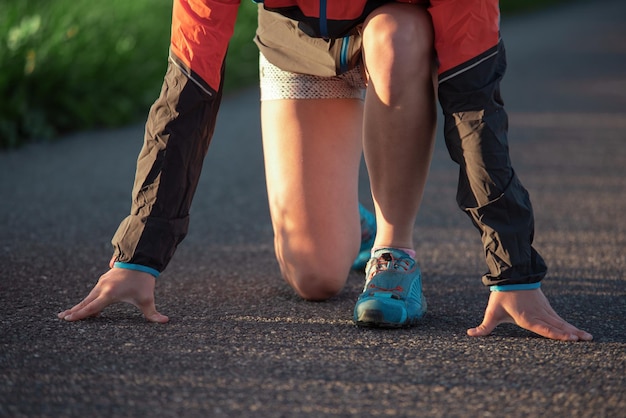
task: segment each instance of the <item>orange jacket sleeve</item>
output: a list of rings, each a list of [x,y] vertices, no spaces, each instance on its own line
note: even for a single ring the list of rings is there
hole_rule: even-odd
[[[455,67],[468,62],[498,44],[499,38],[499,0],[431,0],[429,10],[432,17],[435,35],[435,47],[439,61],[439,73],[441,74]]]
[[[240,0],[174,0],[172,20],[171,45],[171,52],[190,72],[193,76],[197,76],[215,91],[220,87],[220,73],[230,39],[233,33]]]

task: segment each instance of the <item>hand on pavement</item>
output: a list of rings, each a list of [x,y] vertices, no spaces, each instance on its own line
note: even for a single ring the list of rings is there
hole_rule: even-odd
[[[467,334],[472,337],[487,336],[501,323],[512,323],[547,338],[565,341],[589,341],[593,339],[592,335],[575,327],[564,320],[554,311],[541,289],[527,290],[501,292],[491,292],[487,308],[481,325],[467,330]]]
[[[102,276],[88,295],[79,303],[70,309],[58,313],[58,318],[68,321],[76,321],[96,316],[109,305],[121,302],[129,303],[137,307],[149,322],[167,323],[169,318],[156,311],[154,294],[155,284],[155,279],[151,274],[133,270],[117,268],[112,268]]]

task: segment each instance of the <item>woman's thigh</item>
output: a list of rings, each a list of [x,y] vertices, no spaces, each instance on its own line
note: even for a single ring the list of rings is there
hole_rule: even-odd
[[[261,55],[260,63],[261,85],[261,116],[268,197],[275,236],[276,255],[285,279],[302,296],[309,299],[322,299],[333,295],[343,287],[360,243],[360,223],[358,213],[358,174],[362,151],[363,78],[359,67],[340,76],[322,77],[286,72],[271,64]]]
[[[345,264],[349,265],[357,251],[360,234],[358,214],[358,175],[361,153],[361,133],[362,101],[354,99],[282,99],[262,102],[263,143],[268,196],[278,250],[285,251],[291,256],[318,259],[326,254],[346,259]]]

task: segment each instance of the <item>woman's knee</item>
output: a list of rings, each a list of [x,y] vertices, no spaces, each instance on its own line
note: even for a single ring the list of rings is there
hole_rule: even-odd
[[[338,294],[344,287],[347,275],[343,278],[336,276],[332,276],[327,273],[317,271],[313,272],[297,271],[288,279],[286,276],[285,279],[299,296],[306,300],[319,301],[328,299]]]
[[[370,14],[364,23],[363,36],[364,48],[369,49],[375,48],[384,51],[393,51],[396,56],[404,60],[417,60],[432,59],[434,55],[434,33],[430,16],[424,7],[408,4],[390,3],[380,7]]]
[[[345,285],[351,266],[354,257],[351,250],[328,251],[321,248],[305,251],[300,248],[290,248],[280,242],[276,242],[276,256],[284,279],[295,291],[301,297],[308,300],[325,300],[339,293]]]

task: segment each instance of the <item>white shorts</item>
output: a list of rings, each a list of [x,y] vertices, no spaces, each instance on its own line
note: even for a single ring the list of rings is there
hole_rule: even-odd
[[[281,69],[271,63],[260,53],[259,65],[261,100],[296,99],[315,99],[346,98],[363,99],[366,85],[363,75],[362,68],[360,64],[354,68],[338,76],[325,77],[288,72]]]

